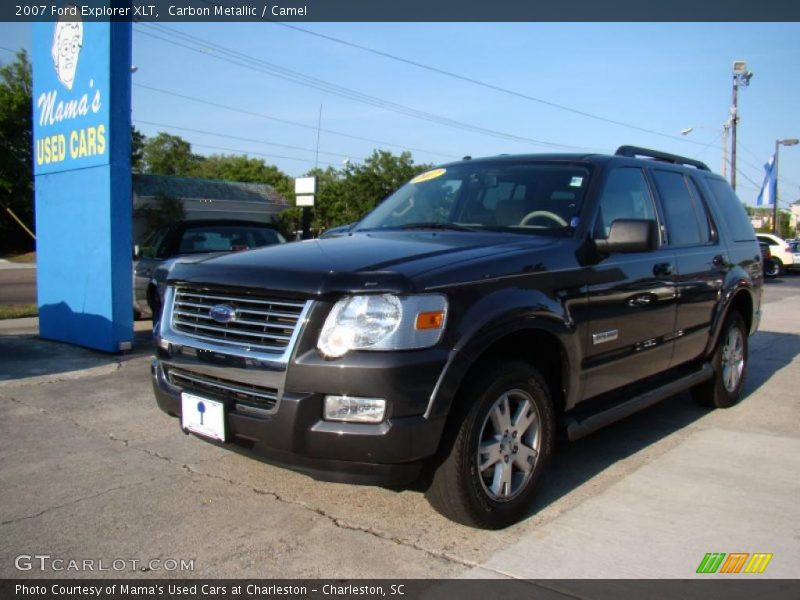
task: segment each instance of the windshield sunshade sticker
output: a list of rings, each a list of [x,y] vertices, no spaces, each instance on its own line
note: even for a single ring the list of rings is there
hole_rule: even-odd
[[[446,169],[443,168],[433,169],[434,170],[427,171],[418,175],[411,180],[411,184],[415,184],[431,180],[440,177],[446,173]]]

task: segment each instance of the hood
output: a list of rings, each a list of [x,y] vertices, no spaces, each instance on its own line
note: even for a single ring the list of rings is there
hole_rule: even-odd
[[[169,276],[171,282],[211,283],[224,286],[249,287],[309,295],[320,295],[336,292],[382,291],[400,293],[415,291],[414,279],[424,273],[467,261],[544,246],[554,244],[554,238],[515,234],[489,232],[394,231],[390,232],[362,232],[342,237],[289,243],[221,256],[196,262],[175,264]]]

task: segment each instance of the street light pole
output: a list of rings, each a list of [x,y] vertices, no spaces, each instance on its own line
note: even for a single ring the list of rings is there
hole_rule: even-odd
[[[739,85],[748,86],[753,73],[747,70],[746,61],[734,61],[732,70],[733,76],[732,102],[730,119],[731,125],[731,186],[735,192],[736,186],[736,180],[737,172],[736,168],[737,152],[737,136],[738,114],[738,91]]]
[[[800,141],[797,139],[784,139],[782,140],[776,140],[775,144],[774,163],[773,168],[774,170],[775,182],[773,204],[773,234],[779,236],[779,232],[780,230],[778,220],[779,211],[778,210],[778,179],[779,173],[778,169],[779,163],[779,149],[780,145],[789,146],[797,145]]]

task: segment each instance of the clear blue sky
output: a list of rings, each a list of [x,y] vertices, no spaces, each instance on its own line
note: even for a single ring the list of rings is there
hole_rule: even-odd
[[[418,162],[446,162],[452,157],[547,151],[553,148],[529,142],[503,139],[421,120],[295,83],[218,59],[213,43],[263,61],[385,100],[482,128],[594,151],[613,152],[619,144],[634,144],[701,158],[719,173],[721,166],[721,132],[731,100],[731,62],[743,58],[754,73],[750,87],[740,91],[739,164],[738,194],[745,201],[753,204],[763,176],[762,165],[771,156],[776,138],[800,137],[800,77],[800,24],[574,24],[570,23],[456,24],[297,24],[304,28],[606,118],[679,137],[672,139],[615,125],[484,88],[274,24],[165,24],[208,42],[202,54],[145,35],[166,35],[148,25],[134,25],[134,83],[158,88],[255,113],[305,124],[306,128],[202,104],[134,86],[133,119],[147,136],[163,129],[184,136],[202,154],[221,152],[210,145],[258,155],[281,155],[298,159],[262,157],[294,176],[313,167],[318,111],[322,104],[322,128],[419,149],[412,154]],[[322,132],[319,162],[341,166],[343,159],[360,160],[380,145]],[[800,148],[781,148],[780,192],[783,201],[800,200]],[[0,46],[30,48],[30,25],[0,23]],[[697,127],[688,137],[680,137],[681,128]],[[13,55],[0,49],[0,61],[8,61]],[[179,130],[177,126],[214,133],[210,134]],[[148,125],[144,121],[165,124],[171,127]],[[249,140],[223,138],[217,133]],[[302,148],[290,149],[265,142]]]

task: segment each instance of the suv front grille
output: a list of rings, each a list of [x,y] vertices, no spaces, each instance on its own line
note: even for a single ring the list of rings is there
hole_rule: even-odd
[[[272,298],[184,287],[177,287],[175,291],[172,313],[172,326],[175,330],[199,339],[247,348],[277,353],[285,352],[299,323],[300,316],[305,306],[305,301]],[[211,310],[222,305],[234,310],[235,318],[223,324],[211,316]]]
[[[203,374],[188,371],[171,367],[167,367],[166,374],[168,381],[174,386],[191,391],[205,392],[233,400],[238,404],[242,403],[266,410],[274,410],[277,404],[278,393],[275,389],[243,383],[235,382]]]

